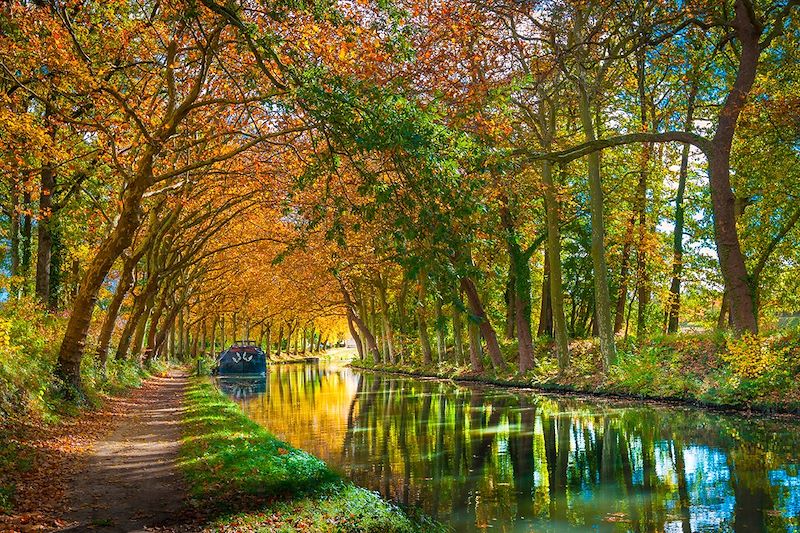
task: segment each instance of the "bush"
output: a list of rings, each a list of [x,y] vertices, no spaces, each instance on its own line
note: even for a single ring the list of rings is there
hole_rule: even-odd
[[[63,318],[47,314],[41,306],[28,299],[6,302],[0,309],[0,411],[6,415],[28,411],[40,411],[46,408],[47,395],[52,391],[52,378],[57,346],[63,330],[64,322]]]
[[[49,313],[31,298],[24,297],[18,300],[6,301],[0,307],[0,417],[16,417],[34,414],[46,419],[57,416],[64,411],[71,411],[76,406],[64,401],[59,384],[54,376],[57,353],[63,334],[67,319],[66,315]],[[83,359],[81,371],[85,397],[90,404],[97,405],[101,395],[117,393],[128,388],[139,386],[149,372],[162,370],[163,363],[156,362],[151,369],[143,369],[136,360],[109,360],[104,370],[96,358],[88,356]]]

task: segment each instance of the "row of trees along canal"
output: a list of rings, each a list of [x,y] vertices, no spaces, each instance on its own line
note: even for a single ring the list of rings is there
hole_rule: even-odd
[[[569,365],[569,338],[598,336],[606,367],[615,360],[615,333],[675,332],[682,317],[703,323],[713,300],[721,326],[729,322],[737,333],[756,331],[765,300],[777,311],[797,305],[788,268],[798,262],[797,2],[632,2],[628,4],[574,1],[466,3],[400,1],[305,7],[286,2],[265,13],[248,3],[191,2],[8,3],[2,7],[1,140],[9,299],[35,297],[54,311],[69,310],[56,373],[79,387],[81,360],[91,350],[103,361],[116,343],[116,357],[153,358],[173,339],[205,348],[226,319],[255,326],[272,341],[310,328],[331,336],[345,318],[361,352],[386,361],[443,358],[447,352],[481,370],[484,348],[496,370],[506,367],[497,334],[517,340],[519,371],[532,368],[534,336],[553,335],[560,367]],[[533,329],[533,306],[539,306],[538,329]]]

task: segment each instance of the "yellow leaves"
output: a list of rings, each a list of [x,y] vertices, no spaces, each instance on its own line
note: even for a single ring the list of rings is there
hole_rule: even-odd
[[[746,333],[737,339],[727,340],[727,351],[722,354],[723,360],[728,363],[736,376],[745,379],[754,379],[760,377],[769,370],[781,364],[785,355],[785,351],[777,351],[764,340],[758,336],[750,333]]]
[[[7,353],[12,347],[10,331],[11,327],[11,321],[3,317],[0,317],[0,352]]]

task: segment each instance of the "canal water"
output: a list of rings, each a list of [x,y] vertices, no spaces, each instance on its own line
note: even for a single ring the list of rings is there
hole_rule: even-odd
[[[800,532],[800,425],[794,421],[750,419],[698,410],[540,395],[532,392],[384,375],[323,363],[271,365],[266,380],[258,382],[224,380],[223,389],[253,419],[286,441],[321,458],[355,482],[403,505],[417,506],[457,531],[593,531],[742,532],[773,531]]]

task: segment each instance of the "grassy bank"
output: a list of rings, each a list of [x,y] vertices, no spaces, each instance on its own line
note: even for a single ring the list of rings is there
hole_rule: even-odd
[[[411,516],[374,493],[346,481],[319,459],[280,440],[244,415],[238,406],[219,393],[207,379],[197,378],[188,392],[184,439],[181,449],[181,464],[189,483],[192,496],[201,510],[212,518],[212,529],[227,531],[289,531],[396,532],[435,531],[444,529],[423,516]]]
[[[525,375],[514,372],[516,345],[506,344],[504,348],[509,370],[505,372],[496,372],[485,362],[487,370],[481,373],[472,372],[468,367],[447,362],[425,366],[413,360],[400,364],[375,364],[370,361],[352,361],[352,366],[368,369],[447,379],[474,381],[554,392],[570,392],[673,401],[719,408],[800,414],[800,336],[794,333],[766,338],[746,337],[735,339],[720,333],[663,337],[639,344],[629,341],[620,341],[617,362],[606,372],[603,368],[597,344],[591,340],[572,341],[570,367],[559,373],[552,346],[546,339],[537,343],[536,368]]]

